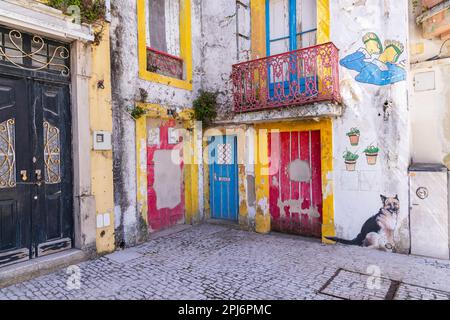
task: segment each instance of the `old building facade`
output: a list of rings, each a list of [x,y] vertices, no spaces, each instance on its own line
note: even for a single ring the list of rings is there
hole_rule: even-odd
[[[448,122],[448,63],[449,1],[253,0],[167,0],[105,1],[107,14],[101,23],[84,24],[46,5],[46,1],[2,0],[0,11],[0,130],[3,165],[0,169],[0,200],[2,225],[7,225],[0,237],[0,263],[9,264],[72,248],[101,254],[141,243],[152,233],[181,224],[223,221],[260,234],[275,231],[317,238],[326,244],[340,243],[449,259],[448,188],[449,145]],[[207,126],[197,120],[193,104],[206,92],[217,95],[216,118]],[[17,111],[23,106],[27,112]]]
[[[19,278],[18,273],[45,269],[43,261],[54,266],[66,264],[84,259],[92,253],[102,253],[114,250],[114,235],[112,157],[110,138],[112,131],[109,30],[109,23],[105,21],[94,24],[81,23],[79,11],[63,12],[47,5],[47,1],[0,1],[0,59],[1,159],[0,216],[0,277],[2,286],[8,282],[8,277]],[[15,268],[20,261],[25,263],[20,269]]]
[[[430,4],[406,1],[297,1],[293,0],[209,1],[140,1],[124,4],[113,1],[113,65],[115,116],[116,240],[130,246],[152,232],[179,223],[194,223],[207,220],[226,220],[244,229],[263,233],[277,231],[321,238],[326,243],[338,242],[404,253],[411,253],[412,239],[423,239],[424,228],[418,228],[413,238],[410,218],[411,196],[417,162],[439,165],[447,182],[445,139],[438,132],[443,151],[438,153],[421,133],[422,127],[415,119],[426,120],[416,116],[411,98],[415,54],[410,54],[410,44],[425,26],[415,21],[412,11],[421,14],[441,3]],[[218,114],[213,124],[205,129],[192,121],[192,104],[200,91],[217,92]],[[428,208],[434,216],[442,212],[439,224],[442,243],[448,252],[448,210],[446,205],[438,209]],[[181,165],[168,164],[174,148],[182,160]],[[129,116],[138,106],[147,111],[135,121]],[[434,157],[420,157],[417,153],[431,154],[425,150],[419,151],[422,138],[424,148],[433,149]],[[431,55],[442,42],[432,45],[434,40],[426,40]],[[447,196],[446,188],[439,191],[443,204]],[[440,118],[446,111],[445,102],[441,101]],[[125,42],[138,51],[124,50]],[[423,217],[412,221],[418,225],[424,223]],[[179,131],[171,129],[178,127],[184,134],[181,143]]]

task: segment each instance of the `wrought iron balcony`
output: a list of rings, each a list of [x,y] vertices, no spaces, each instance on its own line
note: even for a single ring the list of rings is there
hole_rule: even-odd
[[[292,106],[298,106],[320,102],[329,102],[340,103],[338,50],[332,42],[297,50],[233,65],[231,78],[233,83],[234,111],[238,113],[242,112],[255,111]]]

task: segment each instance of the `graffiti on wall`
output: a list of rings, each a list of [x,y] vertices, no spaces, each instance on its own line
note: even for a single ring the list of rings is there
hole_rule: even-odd
[[[382,86],[392,84],[406,79],[406,70],[402,67],[404,61],[399,62],[400,58],[404,51],[404,45],[398,41],[392,40],[386,40],[384,46],[376,33],[368,32],[362,39],[364,47],[359,48],[356,52],[352,53],[341,59],[340,64],[346,68],[358,72],[358,74],[354,79],[359,82]]]
[[[328,239],[340,243],[351,245],[355,245],[387,251],[393,251],[395,247],[394,234],[397,224],[400,206],[399,198],[396,194],[394,197],[387,197],[383,195],[380,195],[382,202],[382,206],[379,210],[378,213],[369,218],[363,225],[359,234],[353,240],[347,240],[335,237],[325,237]]]

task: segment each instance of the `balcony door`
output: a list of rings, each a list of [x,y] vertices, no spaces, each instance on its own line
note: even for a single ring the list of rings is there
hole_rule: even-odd
[[[316,26],[317,22],[316,15],[316,0],[266,0],[266,50],[267,56],[293,51],[298,49],[311,46],[316,44]]]
[[[304,60],[302,52],[291,52],[299,49],[315,45],[316,43],[316,0],[266,0],[266,46],[267,56],[280,55],[270,61],[267,66],[268,78],[268,87],[269,101],[279,103],[285,100],[289,100],[292,96],[313,95],[317,86],[317,75],[310,73],[317,68]],[[288,52],[292,53],[284,54]]]

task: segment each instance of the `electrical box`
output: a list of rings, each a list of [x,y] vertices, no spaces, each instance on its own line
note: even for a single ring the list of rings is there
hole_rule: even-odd
[[[449,222],[448,199],[448,171],[446,167],[440,164],[414,164],[409,168],[410,186],[410,223],[411,245],[411,254],[424,256],[441,259],[449,259]]]
[[[93,140],[93,149],[97,151],[105,151],[112,150],[111,133],[112,132],[102,131],[94,131]]]
[[[436,89],[436,78],[435,71],[426,71],[428,72],[424,72],[416,73],[414,77],[414,87],[416,92],[420,92],[434,90]]]

